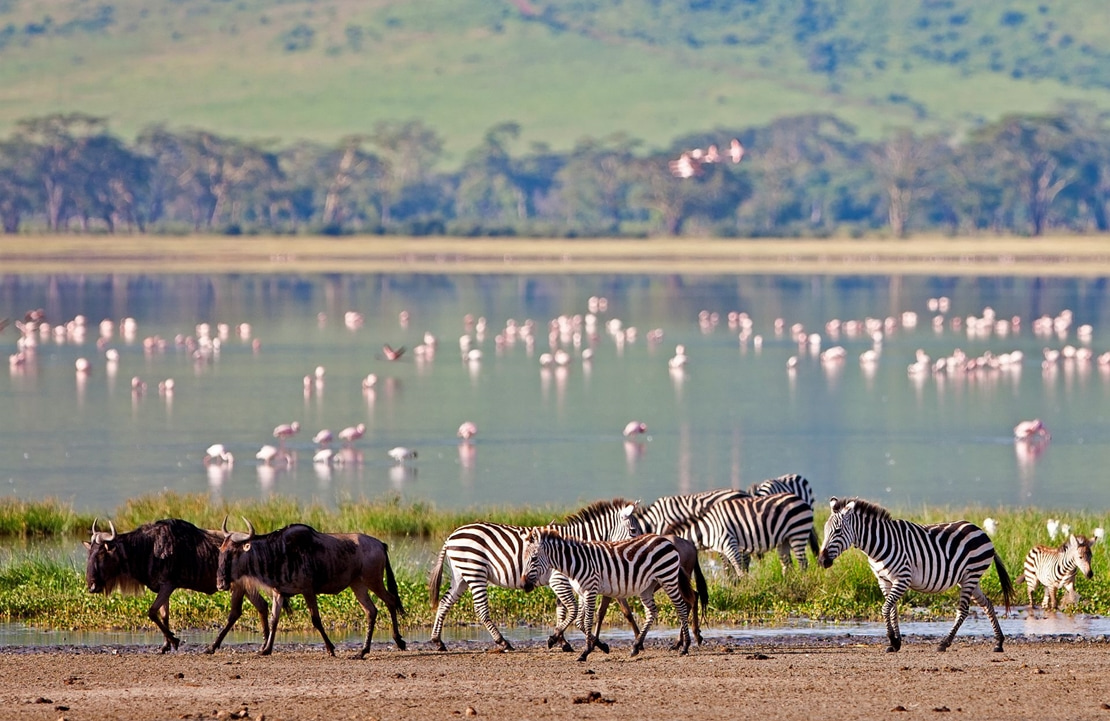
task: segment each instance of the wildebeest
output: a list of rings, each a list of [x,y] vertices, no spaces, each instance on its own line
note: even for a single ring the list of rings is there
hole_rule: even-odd
[[[131,532],[117,533],[110,520],[108,533],[98,532],[94,520],[91,539],[83,543],[87,550],[86,580],[88,592],[109,594],[117,588],[126,593],[138,593],[145,587],[158,594],[147,614],[163,633],[165,640],[161,653],[178,648],[180,641],[171,631],[169,625],[169,600],[173,591],[180,588],[211,594],[217,590],[216,573],[223,536],[218,532],[201,529],[182,519],[163,519],[143,525]],[[256,590],[237,585],[231,589],[231,609],[227,623],[207,652],[212,653],[217,649],[228,631],[241,615],[244,596],[248,597],[261,616],[264,635],[268,635],[268,605]]]
[[[335,534],[322,533],[305,524],[293,524],[265,535],[257,535],[249,521],[245,519],[250,533],[230,533],[224,539],[219,552],[217,587],[226,589],[240,583],[253,587],[261,586],[273,590],[274,604],[267,637],[259,653],[266,655],[272,653],[282,606],[289,596],[303,595],[310,612],[313,625],[321,634],[329,654],[335,655],[334,646],[323,628],[316,599],[318,594],[337,594],[349,587],[367,614],[367,632],[365,644],[357,657],[362,659],[369,650],[378,612],[368,593],[371,589],[386,605],[391,615],[393,638],[398,648],[404,650],[406,645],[398,629],[397,613],[404,613],[386,544],[368,535],[355,533]]]

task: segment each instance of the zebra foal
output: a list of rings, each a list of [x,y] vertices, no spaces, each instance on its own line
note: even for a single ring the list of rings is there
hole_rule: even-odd
[[[469,587],[476,614],[495,642],[506,650],[512,650],[512,645],[500,632],[490,617],[488,593],[489,584],[512,589],[522,589],[522,566],[527,535],[533,528],[484,522],[477,522],[461,526],[451,533],[445,541],[429,574],[429,600],[436,613],[430,642],[443,652],[447,649],[441,639],[442,629],[448,612]],[[596,540],[617,540],[631,537],[630,520],[637,503],[619,499],[597,502],[566,518],[562,524],[552,524],[547,527],[558,529],[571,536]],[[444,561],[449,562],[451,573],[450,591],[440,598]],[[552,578],[537,579],[537,584],[570,587],[566,579],[554,574]],[[572,592],[570,607],[559,607],[559,620],[568,612],[572,619],[578,612]],[[568,596],[557,592],[557,598],[562,599]]]
[[[1025,557],[1023,574],[1016,579],[1016,583],[1026,582],[1030,614],[1034,609],[1034,593],[1039,583],[1045,586],[1045,592],[1042,604],[1046,610],[1056,610],[1058,606],[1057,592],[1059,588],[1066,588],[1068,602],[1074,601],[1077,597],[1074,585],[1077,571],[1081,571],[1088,579],[1093,578],[1091,541],[1084,536],[1069,535],[1068,540],[1058,548],[1040,545],[1033,547]]]
[[[893,519],[888,510],[862,499],[839,500],[833,496],[830,500],[831,514],[824,527],[825,539],[818,556],[819,562],[827,569],[843,553],[853,547],[863,550],[884,595],[881,614],[886,622],[889,642],[888,652],[897,652],[902,644],[896,605],[909,589],[935,594],[957,585],[960,589],[956,620],[951,630],[938,646],[940,653],[947,650],[968,613],[971,597],[987,611],[997,643],[993,651],[1002,652],[1004,637],[992,603],[982,591],[980,579],[994,561],[1008,613],[1013,589],[1008,574],[988,535],[980,528],[966,521],[923,525],[900,519]]]
[[[573,620],[577,620],[588,644],[577,660],[584,662],[598,643],[593,631],[594,611],[598,594],[615,598],[640,597],[645,609],[645,620],[630,654],[635,657],[644,647],[644,640],[657,615],[654,592],[661,587],[672,601],[680,621],[679,647],[685,656],[690,644],[687,600],[693,593],[688,577],[681,571],[681,558],[673,543],[661,536],[649,534],[618,542],[590,542],[566,537],[557,531],[539,528],[528,533],[521,586],[529,591],[547,575],[557,571],[569,579],[569,587],[552,588],[568,607],[575,601],[566,594],[581,596],[583,613],[570,615],[556,627],[552,640],[560,636]]]

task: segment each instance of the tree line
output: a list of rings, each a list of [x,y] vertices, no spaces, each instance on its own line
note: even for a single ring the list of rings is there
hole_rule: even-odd
[[[859,139],[853,127],[830,115],[787,116],[762,126],[709,130],[677,138],[669,150],[653,152],[628,134],[583,139],[563,153],[538,143],[519,150],[521,127],[509,122],[491,128],[455,169],[442,170],[443,137],[420,121],[380,122],[367,134],[347,136],[332,146],[301,141],[280,148],[275,141],[245,141],[203,130],[150,126],[129,143],[111,133],[104,119],[81,114],[57,114],[24,120],[0,144],[0,225],[5,233],[32,231],[68,232],[349,234],[564,237],[620,236],[813,237],[854,234],[904,237],[915,232],[1024,234],[1106,232],[1110,227],[1110,142],[1105,113],[1075,104],[1046,115],[1012,114],[957,138],[898,129],[879,141]],[[745,148],[742,162],[708,162],[735,137]],[[686,155],[682,174],[675,171],[676,159]]]

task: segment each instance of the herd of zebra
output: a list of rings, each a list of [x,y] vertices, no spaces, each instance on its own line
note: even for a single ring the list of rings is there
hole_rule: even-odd
[[[550,586],[557,600],[556,626],[547,646],[573,650],[563,634],[573,623],[587,636],[582,661],[595,649],[610,650],[599,637],[610,598],[617,600],[635,635],[632,656],[638,655],[657,616],[654,594],[661,589],[670,598],[680,623],[679,637],[671,648],[688,653],[691,621],[695,640],[702,643],[698,609],[708,606],[707,585],[698,560],[699,549],[718,552],[740,576],[747,571],[751,556],[777,551],[785,571],[794,559],[805,568],[807,545],[826,569],[848,548],[859,548],[867,557],[885,598],[882,608],[891,652],[903,645],[896,606],[907,590],[935,593],[959,586],[956,621],[937,649],[945,652],[967,615],[972,598],[985,610],[995,634],[995,651],[1002,651],[1004,638],[994,607],[980,586],[980,579],[994,563],[1008,613],[1014,588],[988,533],[968,521],[924,525],[893,518],[885,508],[861,499],[832,499],[820,548],[814,528],[814,497],[809,482],[798,474],[788,474],[756,484],[747,490],[723,489],[660,498],[646,508],[625,499],[598,501],[559,522],[536,528],[475,521],[455,529],[446,539],[429,574],[429,600],[436,611],[430,643],[445,651],[441,636],[448,611],[469,589],[477,616],[500,648],[513,648],[491,620],[488,585],[529,591],[540,585]],[[367,614],[367,635],[361,656],[369,650],[377,613],[370,590],[388,606],[397,647],[405,649],[396,618],[403,609],[385,543],[362,533],[326,534],[299,523],[260,536],[247,521],[248,532],[213,531],[202,530],[181,519],[163,519],[126,533],[92,531],[85,576],[90,593],[147,587],[158,595],[147,614],[165,635],[164,653],[180,643],[169,629],[169,596],[176,587],[211,593],[218,589],[232,592],[232,609],[226,624],[208,652],[212,654],[241,615],[244,597],[258,609],[265,637],[262,654],[272,651],[280,615],[292,595],[303,595],[329,653],[335,653],[320,620],[315,596],[351,589]],[[1026,557],[1023,576],[1032,610],[1035,587],[1045,585],[1045,605],[1053,609],[1058,587],[1073,595],[1077,571],[1091,578],[1091,540],[1070,534],[1062,547],[1035,546]],[[646,613],[642,626],[638,626],[626,599],[640,597]],[[441,597],[445,563],[450,567],[450,590]],[[272,614],[259,590],[269,590]]]

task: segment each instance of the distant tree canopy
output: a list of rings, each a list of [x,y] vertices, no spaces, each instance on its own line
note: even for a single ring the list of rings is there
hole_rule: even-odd
[[[284,148],[238,140],[205,131],[150,127],[130,145],[109,133],[105,120],[80,114],[59,114],[22,121],[10,137],[0,140],[0,228],[7,234],[25,231],[278,233],[555,236],[559,237],[676,235],[729,237],[863,235],[903,237],[914,232],[1042,234],[1050,230],[1077,233],[1110,231],[1110,140],[1105,113],[1073,105],[1050,115],[1012,115],[985,126],[961,141],[900,129],[878,143],[861,141],[851,126],[826,114],[785,117],[765,126],[714,129],[676,139],[667,152],[643,152],[641,142],[629,137],[585,138],[564,154],[543,146],[517,149],[521,128],[513,122],[494,125],[456,171],[436,170],[443,139],[420,121],[380,123],[366,134],[346,137],[331,147],[301,141]],[[742,162],[731,162],[727,148],[734,137],[744,148]],[[686,155],[686,172],[677,171],[676,159]]]

